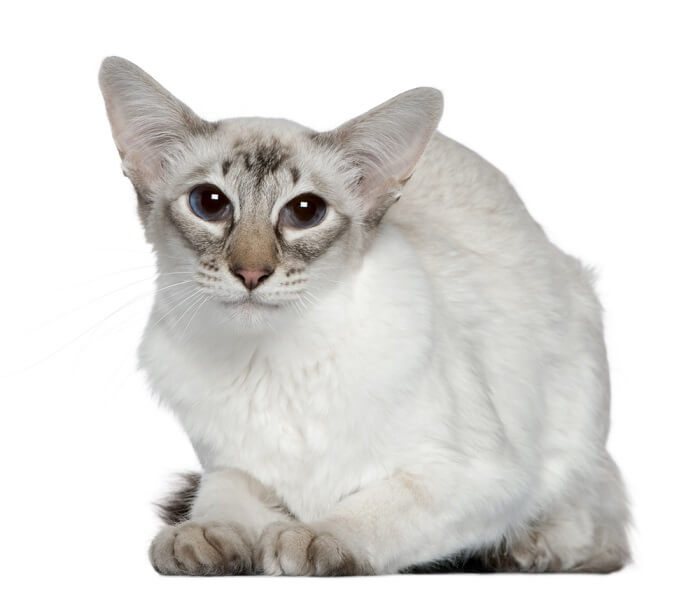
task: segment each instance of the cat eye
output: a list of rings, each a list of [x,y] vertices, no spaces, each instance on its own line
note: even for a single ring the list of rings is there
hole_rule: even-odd
[[[193,213],[200,218],[207,221],[214,221],[223,219],[229,215],[231,208],[231,204],[227,197],[216,187],[210,184],[205,184],[194,187],[189,194],[189,205]]]
[[[280,221],[284,224],[297,228],[308,228],[316,225],[322,220],[326,213],[326,203],[322,198],[311,193],[304,193],[294,198],[283,207],[280,214]]]

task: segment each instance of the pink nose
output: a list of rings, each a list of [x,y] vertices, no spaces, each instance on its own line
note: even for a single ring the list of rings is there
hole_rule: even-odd
[[[246,288],[251,291],[257,287],[273,273],[273,269],[269,269],[263,268],[259,269],[251,268],[233,268],[233,274],[238,278],[239,278]]]

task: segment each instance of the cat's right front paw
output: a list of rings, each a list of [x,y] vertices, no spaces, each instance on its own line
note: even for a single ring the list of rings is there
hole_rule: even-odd
[[[161,574],[173,575],[214,576],[242,574],[252,573],[252,547],[241,528],[232,523],[187,521],[177,525],[164,527],[152,541],[149,553],[151,562],[155,570]]]

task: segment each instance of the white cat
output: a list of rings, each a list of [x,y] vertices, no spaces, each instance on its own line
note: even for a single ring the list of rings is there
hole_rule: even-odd
[[[147,239],[155,249],[159,270],[158,289],[139,357],[156,395],[175,411],[196,449],[204,471],[164,508],[170,522],[153,541],[150,559],[162,574],[266,573],[295,575],[376,574],[443,568],[536,571],[613,571],[628,561],[626,499],[618,470],[605,449],[609,423],[609,383],[600,310],[587,269],[552,245],[501,172],[464,147],[434,131],[442,113],[442,94],[428,87],[408,91],[330,132],[318,133],[286,120],[248,118],[209,123],[198,117],[140,69],[122,58],[105,59],[99,80],[124,171],[134,184]]]

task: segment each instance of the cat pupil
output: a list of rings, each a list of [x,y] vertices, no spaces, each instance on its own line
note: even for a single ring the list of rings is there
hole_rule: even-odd
[[[304,221],[312,219],[314,210],[313,209],[309,210],[309,201],[299,201],[296,212],[299,219]]]
[[[298,223],[307,225],[320,218],[323,214],[323,201],[314,197],[309,197],[308,196],[297,198],[291,203],[291,207],[294,213],[295,218]]]
[[[204,206],[208,211],[213,212],[217,212],[221,208],[219,200],[219,195],[215,193],[211,193],[209,198],[205,198],[204,202]]]

